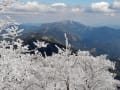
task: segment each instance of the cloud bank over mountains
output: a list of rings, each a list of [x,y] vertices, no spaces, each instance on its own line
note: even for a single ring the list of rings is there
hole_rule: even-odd
[[[49,13],[65,13],[72,12],[70,13],[75,12],[83,12],[83,8],[81,7],[76,7],[68,6],[64,3],[54,3],[50,5],[49,4],[45,4],[33,1],[34,2],[20,3],[22,2],[16,3],[12,5],[11,6],[6,12],[9,13],[15,13],[13,14],[17,13],[21,14],[19,13],[23,14],[21,13],[28,14],[28,13],[31,14],[29,13],[34,14]]]
[[[120,9],[120,0],[116,0],[111,4],[108,2],[99,2],[91,3],[91,5],[87,7],[82,7],[82,5],[78,6],[69,6],[64,3],[59,3],[47,4],[41,3],[34,1],[30,2],[30,1],[25,3],[19,2],[12,5],[11,6],[8,10],[7,13],[16,13],[23,14],[21,13],[28,14],[28,13],[31,14],[29,13],[34,14],[49,13],[102,13],[106,15],[110,15],[113,16],[117,13],[119,13]]]
[[[113,2],[113,8],[118,9],[120,9],[120,0],[115,0],[115,2]]]
[[[92,3],[86,6],[82,6],[81,4],[74,5],[68,4],[61,2],[57,2],[49,4],[47,3],[41,3],[36,1],[18,2],[13,4],[4,11],[0,13],[0,18],[4,18],[1,15],[9,15],[13,18],[19,22],[24,23],[30,23],[28,22],[37,23],[45,23],[57,21],[68,20],[74,20],[80,22],[84,24],[91,25],[116,25],[120,26],[120,25],[118,25],[120,22],[120,0],[114,0],[112,3],[110,2],[105,1],[105,0],[101,2],[90,2]]]

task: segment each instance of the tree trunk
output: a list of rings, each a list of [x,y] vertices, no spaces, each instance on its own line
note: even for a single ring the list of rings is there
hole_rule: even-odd
[[[68,77],[66,82],[66,86],[67,90],[70,90],[69,83],[69,77]]]

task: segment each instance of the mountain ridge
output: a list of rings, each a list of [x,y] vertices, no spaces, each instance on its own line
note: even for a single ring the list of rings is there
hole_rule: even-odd
[[[71,42],[72,47],[76,49],[87,50],[91,51],[96,55],[104,54],[108,54],[109,56],[118,57],[120,52],[120,30],[118,29],[111,28],[106,26],[98,27],[92,27],[82,24],[81,23],[69,20],[65,21],[62,21],[50,23],[46,23],[36,26],[37,27],[31,26],[34,28],[29,27],[27,31],[26,28],[24,32],[26,36],[27,35],[30,35],[34,33],[40,34],[41,35],[45,35],[52,38],[57,40],[64,44],[64,39],[65,41],[64,34],[65,33],[67,33],[69,40],[70,44]],[[93,51],[94,48],[94,52]]]

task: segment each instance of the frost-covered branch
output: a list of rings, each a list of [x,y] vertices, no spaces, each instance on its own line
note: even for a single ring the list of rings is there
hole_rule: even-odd
[[[36,47],[37,45],[37,48],[47,47],[48,44],[44,42],[37,40],[37,42],[33,42]]]
[[[21,33],[23,32],[23,29],[19,29],[19,27],[15,25],[13,27],[12,25],[9,29],[8,27],[5,31],[7,32],[4,34],[2,34],[3,39],[4,38],[8,38],[14,40],[18,37],[22,35]]]

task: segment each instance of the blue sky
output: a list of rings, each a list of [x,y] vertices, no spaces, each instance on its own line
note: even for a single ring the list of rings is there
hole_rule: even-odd
[[[76,5],[87,6],[94,2],[99,2],[103,1],[111,3],[114,1],[112,0],[18,0],[24,2],[33,1],[37,1],[37,2],[50,4],[59,2],[68,4],[69,5]]]

